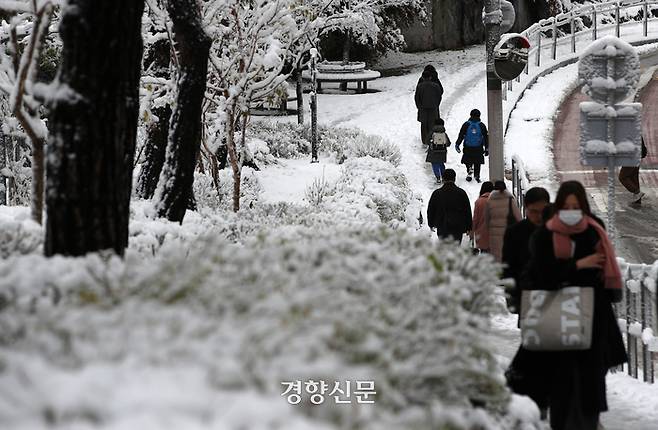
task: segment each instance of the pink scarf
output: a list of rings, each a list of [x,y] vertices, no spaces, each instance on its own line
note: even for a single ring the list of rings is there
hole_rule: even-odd
[[[553,241],[555,256],[559,259],[567,259],[572,257],[572,248],[571,235],[585,231],[588,226],[592,226],[598,234],[600,239],[596,245],[596,251],[605,255],[605,262],[603,267],[603,271],[605,288],[616,289],[622,289],[622,280],[620,270],[616,261],[615,252],[606,232],[602,226],[589,216],[584,215],[580,222],[573,226],[569,226],[563,223],[556,213],[546,224],[547,228],[553,232]]]

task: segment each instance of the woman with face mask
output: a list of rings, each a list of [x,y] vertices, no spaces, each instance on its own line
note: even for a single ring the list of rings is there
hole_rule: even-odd
[[[528,351],[521,346],[512,362],[508,376],[509,383],[513,390],[531,396],[541,408],[549,407],[551,427],[555,430],[597,430],[600,413],[607,410],[605,378],[607,370],[628,361],[621,335],[611,304],[621,299],[622,281],[613,246],[599,219],[592,215],[583,185],[576,181],[569,181],[562,184],[558,190],[551,218],[532,235],[530,242],[530,260],[522,277],[521,288],[525,290],[554,290],[569,286],[594,287],[594,306],[591,347],[585,350],[571,351]]]

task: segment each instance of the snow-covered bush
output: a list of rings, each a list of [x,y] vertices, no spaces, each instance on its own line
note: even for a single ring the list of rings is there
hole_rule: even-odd
[[[195,197],[200,208],[223,209],[230,209],[232,205],[233,181],[233,176],[228,169],[218,170],[218,188],[214,185],[212,177],[196,172],[193,187]],[[241,177],[241,193],[240,195],[241,207],[247,207],[252,206],[257,202],[262,191],[262,187],[258,179],[251,168],[243,168],[243,173]]]
[[[394,220],[405,221],[407,208],[414,198],[413,193],[404,174],[389,162],[370,157],[364,157],[347,160],[343,167],[343,173],[333,188],[327,194],[323,200],[329,205],[339,205],[343,202],[353,200],[356,195],[368,200],[364,206],[375,209],[381,221],[387,223]]]
[[[248,129],[247,134],[249,137],[258,139],[266,142],[269,149],[269,153],[276,158],[296,158],[303,154],[309,154],[311,150],[311,144],[307,137],[307,127],[295,123],[285,122],[261,121],[253,121]]]
[[[326,180],[324,176],[314,179],[314,181],[309,185],[305,191],[305,200],[310,204],[314,206],[318,206],[324,201],[326,196],[334,193],[333,184]]]
[[[12,172],[14,181],[13,188],[11,188],[12,195],[11,200],[11,204],[19,206],[29,206],[31,202],[32,173],[30,168],[13,166],[16,168]]]
[[[368,156],[380,159],[388,162],[397,167],[400,163],[401,159],[401,155],[399,147],[391,142],[375,135],[366,135],[360,134],[356,136],[356,139],[344,150],[348,158],[355,158]]]
[[[318,148],[320,152],[334,157],[341,163],[350,158],[356,158],[369,156],[390,162],[395,166],[399,165],[401,157],[400,151],[397,145],[378,136],[368,135],[357,129],[326,126],[318,126]],[[268,155],[280,158],[294,158],[311,153],[310,133],[309,127],[287,122],[258,121],[253,123],[248,131],[248,136],[257,141],[251,145],[255,158],[268,164]],[[269,153],[262,148],[260,141],[264,141],[269,149]]]
[[[254,138],[246,142],[248,152],[258,165],[266,165],[273,164],[277,163],[277,159],[272,153],[267,143],[263,140]]]
[[[177,428],[268,428],[278,425],[297,428],[428,429],[514,428],[507,414],[510,397],[489,342],[489,315],[497,311],[495,286],[497,269],[489,257],[473,257],[467,248],[440,246],[426,236],[376,225],[368,228],[339,228],[301,232],[292,242],[274,230],[236,245],[218,238],[205,238],[197,249],[187,250],[172,244],[145,265],[142,259],[129,252],[125,260],[91,254],[82,258],[45,258],[35,255],[0,261],[0,290],[4,306],[0,312],[0,385],[0,426],[22,429],[48,426],[63,429],[81,425],[90,428],[158,428],[157,423],[176,423]],[[307,398],[298,406],[287,405],[281,382],[308,379],[331,381],[373,380],[377,392],[374,405],[336,405],[329,396],[322,405],[311,405]]]
[[[30,219],[29,209],[26,207],[3,207],[0,216],[0,258],[6,258],[12,255],[18,255],[27,254],[40,251],[43,244],[43,230],[40,225]]]

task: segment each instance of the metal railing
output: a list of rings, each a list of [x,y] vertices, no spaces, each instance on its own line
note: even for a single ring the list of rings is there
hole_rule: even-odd
[[[515,80],[521,87],[521,93],[535,82],[537,78],[549,73],[553,70],[577,59],[577,53],[598,38],[610,34],[620,37],[631,36],[645,40],[639,43],[649,43],[655,38],[658,42],[658,25],[655,31],[650,31],[650,22],[658,22],[658,0],[620,0],[583,6],[536,23],[520,33],[528,38],[531,44],[528,54],[528,62],[523,73]],[[515,81],[508,81],[503,86],[503,98],[506,103],[513,103],[507,110],[509,120],[509,114],[520,97],[508,97],[507,92],[514,91]],[[641,22],[641,33],[624,32],[625,27],[633,26],[638,29]]]
[[[658,315],[656,297],[658,262],[652,265],[640,264],[631,264],[620,258],[618,260],[624,280],[625,287],[623,301],[615,306],[620,327],[624,333],[629,361],[626,367],[629,375],[649,383],[654,383],[658,361]]]
[[[512,189],[511,191],[515,198],[518,206],[522,213],[524,213],[524,197],[525,193],[529,188],[529,183],[523,163],[517,155],[512,156]]]

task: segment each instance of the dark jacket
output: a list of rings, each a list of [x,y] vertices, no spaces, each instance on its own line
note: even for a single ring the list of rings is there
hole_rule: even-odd
[[[437,78],[437,82],[430,80],[424,80],[420,81],[415,90],[415,104],[418,111],[417,120],[422,123],[433,125],[439,117],[439,108],[442,98],[443,92],[443,88]]]
[[[465,191],[454,184],[454,182],[446,182],[442,187],[434,191],[429,201],[427,217],[429,228],[437,228],[437,234],[440,236],[458,235],[464,233],[472,228],[472,217],[470,201]]]
[[[520,288],[521,276],[529,260],[529,243],[531,235],[538,227],[526,218],[509,227],[505,230],[503,242],[502,255],[502,261],[505,265],[503,272],[503,278],[513,278],[515,282],[515,286],[506,291],[509,296],[508,305],[510,312],[515,313],[519,313],[521,290]]]
[[[426,162],[434,163],[439,162],[445,163],[447,160],[447,148],[452,144],[447,134],[444,126],[435,125],[432,134],[432,138],[435,132],[441,133],[445,133],[446,143],[445,148],[439,148],[433,144],[432,140],[428,146],[426,158]]]
[[[472,147],[464,145],[462,160],[461,159],[462,164],[484,164],[484,151],[488,151],[488,131],[486,125],[481,122],[479,118],[470,118],[469,121],[480,122],[480,126],[483,139],[482,145],[476,147]],[[459,148],[465,137],[469,126],[469,122],[465,121],[460,130],[456,144],[456,148]]]
[[[599,239],[596,230],[591,226],[583,232],[570,236],[575,244],[574,257],[569,259],[557,259],[554,254],[552,232],[544,226],[537,229],[530,238],[530,258],[521,281],[522,290],[535,289],[556,290],[566,285],[577,286],[591,286],[595,288],[594,301],[594,312],[591,349],[581,351],[529,351],[520,347],[510,366],[512,376],[510,384],[514,391],[528,395],[540,405],[546,405],[552,402],[564,402],[571,394],[572,378],[578,378],[579,386],[585,388],[580,394],[580,402],[585,412],[590,414],[607,410],[605,375],[608,369],[627,361],[627,357],[619,328],[612,309],[610,291],[603,289],[602,269],[576,269],[576,261],[595,252],[595,247]]]

